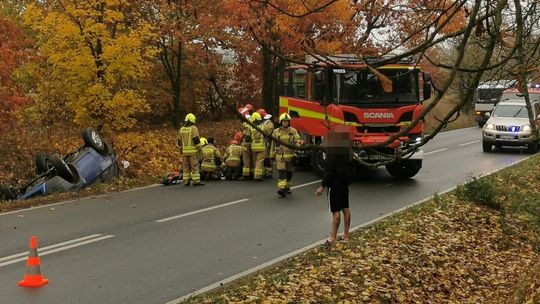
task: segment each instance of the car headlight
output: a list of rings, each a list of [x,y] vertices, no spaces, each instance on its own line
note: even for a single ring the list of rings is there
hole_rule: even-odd
[[[531,130],[531,126],[529,125],[523,125],[522,127],[522,131],[525,132],[530,132]]]
[[[486,129],[484,130],[493,130],[495,129],[495,125],[491,123],[487,124],[486,124],[484,128]]]
[[[476,114],[474,115],[478,116],[481,116],[482,113],[478,111],[474,113]]]

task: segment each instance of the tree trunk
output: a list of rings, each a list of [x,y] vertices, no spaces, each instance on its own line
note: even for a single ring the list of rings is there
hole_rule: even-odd
[[[173,94],[173,105],[172,122],[174,127],[177,128],[181,125],[182,115],[185,111],[181,98],[181,65],[183,54],[182,44],[179,40],[176,53],[172,53],[172,56],[177,57],[173,61],[175,64],[175,71],[173,79],[171,79],[171,82]]]
[[[262,80],[263,85],[262,88],[262,107],[268,112],[274,115],[275,113],[273,98],[273,92],[274,76],[272,60],[272,56],[271,52],[267,49],[267,45],[262,48],[263,63]]]

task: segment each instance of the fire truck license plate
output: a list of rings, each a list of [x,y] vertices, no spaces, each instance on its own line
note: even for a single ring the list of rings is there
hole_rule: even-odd
[[[384,155],[375,154],[373,155],[369,155],[368,159],[369,158],[371,160],[386,160],[393,159],[393,157]]]

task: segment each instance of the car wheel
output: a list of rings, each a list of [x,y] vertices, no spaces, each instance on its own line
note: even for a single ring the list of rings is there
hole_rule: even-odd
[[[56,170],[57,175],[61,177],[67,181],[73,184],[76,180],[76,175],[66,163],[59,155],[55,154],[51,156],[51,161],[55,170]]]
[[[107,155],[107,146],[105,142],[99,133],[95,129],[91,128],[86,128],[83,132],[82,136],[85,144],[85,146],[93,148],[95,150],[102,155]]]
[[[482,147],[484,152],[491,152],[492,150],[492,144],[488,142],[484,141],[482,143]]]
[[[45,153],[38,153],[36,156],[35,160],[36,168],[36,172],[37,174],[41,174],[46,172],[53,168],[53,163],[52,165],[51,159],[49,155]]]
[[[4,184],[1,184],[0,187],[0,200],[13,200],[17,198],[17,196],[12,189],[8,186]]]

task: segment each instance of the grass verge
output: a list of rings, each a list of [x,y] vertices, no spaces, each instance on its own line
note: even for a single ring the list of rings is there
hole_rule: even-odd
[[[459,186],[454,192],[435,196],[432,200],[386,219],[363,231],[354,232],[350,243],[341,243],[330,249],[316,248],[269,268],[206,294],[188,299],[184,303],[272,303],[276,302],[325,303],[537,303],[540,296],[540,192],[540,172],[530,168],[540,168],[540,156],[535,156],[521,163],[486,177],[470,179],[469,183]]]

